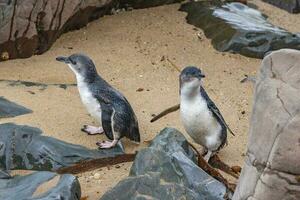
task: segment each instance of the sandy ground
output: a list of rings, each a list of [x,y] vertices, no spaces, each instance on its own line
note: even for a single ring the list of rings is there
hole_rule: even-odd
[[[138,118],[143,141],[152,139],[162,129],[167,126],[174,127],[184,132],[180,121],[178,112],[173,113],[154,123],[150,124],[151,115],[159,112],[179,102],[178,93],[178,73],[170,62],[161,59],[164,55],[181,68],[188,65],[200,66],[206,75],[204,85],[208,93],[220,109],[227,122],[238,135],[234,137],[229,135],[229,145],[220,152],[220,158],[231,165],[242,165],[244,153],[246,149],[247,139],[252,102],[253,86],[249,83],[241,84],[240,81],[245,74],[254,75],[260,65],[260,60],[247,58],[239,55],[218,52],[212,48],[209,40],[205,38],[203,33],[185,22],[186,13],[177,11],[180,5],[176,4],[167,6],[123,12],[113,16],[106,16],[89,24],[80,30],[67,33],[60,37],[50,50],[42,55],[0,63],[0,79],[22,80],[46,83],[75,83],[75,77],[67,66],[55,61],[56,56],[67,55],[78,52],[83,52],[90,56],[96,64],[99,74],[127,97],[133,107]],[[65,90],[53,85],[42,91],[37,87],[26,87],[22,86],[10,87],[0,82],[0,95],[27,107],[33,110],[32,114],[6,119],[1,119],[1,123],[12,122],[39,127],[47,135],[73,143],[82,145],[92,148],[97,148],[95,144],[96,140],[103,140],[105,136],[88,136],[80,131],[83,124],[98,124],[95,120],[90,117],[81,103],[78,92],[76,87],[69,87]],[[114,186],[122,179],[127,176],[132,163],[125,163],[117,166],[113,166],[85,173],[79,175],[82,191],[82,196],[88,196],[89,200],[97,199],[106,191]],[[291,31],[300,30],[300,20],[299,15],[291,15],[270,5],[255,0],[250,2],[256,4],[269,18],[274,24],[279,25]],[[139,147],[125,140],[126,151],[132,152],[147,145],[143,142]],[[201,40],[196,36],[199,31],[202,36]],[[144,88],[143,92],[137,92],[137,88]]]

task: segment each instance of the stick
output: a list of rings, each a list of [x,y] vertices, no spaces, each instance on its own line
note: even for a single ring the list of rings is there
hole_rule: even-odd
[[[195,150],[198,155],[198,166],[204,170],[207,173],[219,181],[223,183],[226,187],[226,188],[232,192],[234,192],[236,185],[234,184],[229,183],[217,170],[210,166],[210,164],[206,162],[202,156],[196,148],[190,143],[188,144]]]
[[[168,114],[176,111],[180,108],[180,104],[178,104],[176,105],[171,107],[163,111],[151,119],[150,123],[151,121],[151,123],[154,122],[159,119]]]
[[[172,66],[172,67],[176,69],[176,71],[181,72],[180,66],[179,68],[175,63],[173,63],[167,56],[166,59]]]
[[[109,165],[113,165],[125,162],[129,162],[134,161],[136,154],[137,153],[133,154],[128,154],[118,155],[114,157],[106,158],[99,158],[80,162],[72,166],[61,168],[56,171],[57,173],[62,174],[68,173],[72,174],[76,174],[84,172],[93,170],[95,169],[104,167]]]
[[[198,156],[198,166],[200,167],[206,172],[219,181],[223,183],[226,187],[228,189],[232,192],[234,192],[236,185],[234,184],[229,183],[217,170],[212,167],[206,162],[202,156]]]
[[[228,174],[237,179],[239,178],[239,175],[233,171],[231,167],[230,167],[225,163],[222,161],[221,160],[218,155],[214,155],[210,158],[209,163],[209,165],[210,163],[212,167],[219,169]]]

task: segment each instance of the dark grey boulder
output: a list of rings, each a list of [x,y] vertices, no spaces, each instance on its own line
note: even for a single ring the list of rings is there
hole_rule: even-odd
[[[187,141],[181,133],[175,129],[170,128],[166,128],[159,133],[148,148],[143,149],[138,153],[131,169],[129,177],[119,182],[116,186],[101,197],[101,200],[126,200],[130,199],[134,200],[151,199],[158,199],[170,200],[185,199],[189,200],[194,199],[202,199],[206,200],[224,199],[226,192],[226,187],[221,183],[210,176],[200,168],[196,164],[195,154],[189,146]]]
[[[291,13],[299,13],[300,11],[300,0],[263,0],[263,1],[271,4],[287,11]]]
[[[26,108],[22,106],[12,102],[8,100],[3,97],[0,97],[0,118],[2,118],[15,117],[15,116],[27,114],[32,112],[31,110]]]
[[[51,172],[37,172],[29,175],[23,176],[15,176],[9,179],[0,179],[0,199],[3,200],[57,200],[80,200],[81,196],[81,191],[79,182],[75,176],[67,174],[61,176]]]
[[[71,30],[78,29],[84,26],[89,22],[98,18],[106,14],[111,14],[113,10],[124,7],[143,8],[177,2],[182,0],[102,0],[85,0],[81,1],[77,0],[28,0],[24,1],[16,0],[5,0],[0,2],[0,61],[17,58],[26,58],[36,54],[41,54],[48,50],[60,35]]]
[[[53,138],[45,136],[42,136],[42,131],[37,128],[26,126],[17,125],[10,123],[0,124],[0,169],[20,169],[37,170],[54,171],[60,168],[70,166],[81,161],[99,158],[115,157],[113,156],[124,154],[124,151],[120,143],[114,148],[106,150],[98,150],[96,149],[92,150],[82,146],[72,144]]]
[[[263,58],[267,52],[284,48],[296,49],[300,49],[300,34],[293,34],[279,27],[272,25],[262,13],[241,3],[230,3],[224,4],[218,0],[213,0],[209,1],[189,2],[181,6],[180,10],[188,13],[186,18],[188,23],[200,28],[204,31],[206,37],[210,38],[215,49],[224,52],[226,51],[243,55],[248,57]]]
[[[8,179],[12,177],[10,175],[9,172],[5,171],[1,170],[3,171],[0,171],[0,179]]]

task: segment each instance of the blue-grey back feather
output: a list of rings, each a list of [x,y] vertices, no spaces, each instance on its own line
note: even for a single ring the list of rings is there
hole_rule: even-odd
[[[102,114],[102,124],[104,131],[109,139],[113,138],[112,128],[120,134],[120,138],[127,137],[131,140],[138,142],[140,142],[140,135],[138,126],[138,122],[131,106],[125,97],[119,92],[108,84],[106,81],[99,77],[96,77],[94,81],[89,86],[92,93],[96,99],[97,99],[101,106]],[[112,123],[112,119],[114,127],[108,126],[112,124]],[[114,114],[113,119],[112,116],[113,112]]]

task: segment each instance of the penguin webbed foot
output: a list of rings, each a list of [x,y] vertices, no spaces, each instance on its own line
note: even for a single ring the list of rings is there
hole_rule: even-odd
[[[106,149],[113,148],[118,142],[118,140],[115,140],[111,141],[107,141],[97,142],[96,145],[98,145],[100,149]]]
[[[97,127],[88,125],[84,125],[82,129],[80,130],[88,134],[89,135],[93,135],[100,134],[104,133],[104,131],[102,127]]]

